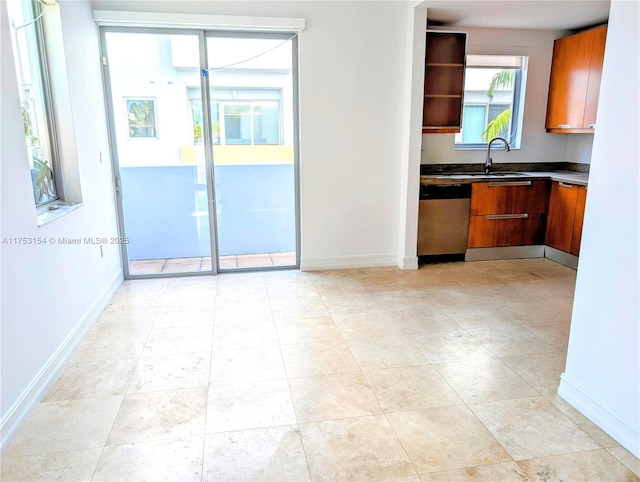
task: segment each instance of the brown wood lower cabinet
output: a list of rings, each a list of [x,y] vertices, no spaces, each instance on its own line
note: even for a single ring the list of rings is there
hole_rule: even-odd
[[[512,181],[480,182],[472,184],[467,244],[467,249],[480,248],[547,245],[562,251],[579,256],[586,197],[586,187],[562,182],[536,181],[520,180]]]
[[[506,247],[511,246],[544,245],[546,217],[549,199],[549,182],[542,181],[518,180],[520,181],[502,181],[474,183],[472,187],[468,241],[468,248]]]
[[[586,187],[560,182],[552,182],[546,233],[546,245],[577,256],[579,254],[586,197]]]
[[[572,239],[570,253],[578,257],[580,250],[581,240],[585,209],[587,188],[584,186],[579,186],[577,196],[575,216],[573,227]]]
[[[557,182],[552,182],[550,201],[546,232],[546,243],[547,245],[565,252],[570,252],[571,246],[578,189],[575,185]]]
[[[521,214],[491,215],[478,215],[470,216],[468,243],[468,248],[502,247],[513,246],[536,245],[544,244],[545,234],[545,215],[540,213],[519,213]]]

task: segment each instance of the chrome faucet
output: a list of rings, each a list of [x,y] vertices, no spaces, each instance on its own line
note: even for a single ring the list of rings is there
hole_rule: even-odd
[[[508,141],[503,138],[499,137],[495,137],[488,143],[487,154],[484,170],[485,174],[489,174],[492,166],[492,159],[490,156],[491,147],[493,142],[499,140],[503,142],[505,147],[505,151],[508,152],[510,151],[510,147]]]

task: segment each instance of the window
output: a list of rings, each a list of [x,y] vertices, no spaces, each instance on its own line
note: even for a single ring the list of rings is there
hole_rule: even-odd
[[[281,91],[274,89],[252,89],[228,91],[223,89],[217,89],[212,92],[211,108],[213,141],[214,145],[282,145],[282,128],[280,103]],[[201,100],[192,98],[189,102],[192,115],[192,122],[194,143],[199,144],[203,142],[202,127]]]
[[[274,102],[260,101],[252,101],[248,102],[229,102],[221,103],[219,108],[223,113],[223,126],[225,144],[248,144],[252,145],[263,144],[280,144],[279,127],[279,104]]]
[[[22,115],[23,126],[30,168],[34,200],[38,208],[59,199],[57,183],[59,170],[59,162],[56,141],[54,119],[52,107],[43,30],[41,6],[38,1],[28,2],[15,0],[7,2],[10,21]]]
[[[156,114],[155,107],[155,99],[126,99],[126,107],[128,123],[129,138],[157,138]]]
[[[455,147],[460,149],[479,148],[486,148],[488,141],[495,137],[506,138],[512,148],[519,148],[521,138],[523,105],[526,77],[526,68],[527,58],[522,56],[468,55],[465,76],[463,115],[461,132],[455,135]]]

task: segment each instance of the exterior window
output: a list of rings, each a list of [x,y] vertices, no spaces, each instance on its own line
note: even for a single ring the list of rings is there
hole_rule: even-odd
[[[253,117],[252,115],[253,122],[254,144],[280,144],[280,121],[279,104],[275,102],[269,102],[264,101],[260,102],[253,102],[252,109]]]
[[[126,99],[126,105],[128,124],[129,138],[157,138],[156,112],[154,99]]]
[[[189,102],[192,116],[193,138],[195,145],[204,143],[203,132],[202,107],[201,100],[197,99],[191,99]],[[213,143],[215,145],[220,145],[220,125],[218,104],[214,102],[211,104],[211,108]]]
[[[523,104],[525,87],[527,58],[520,56],[504,56],[468,55],[465,73],[465,84],[462,127],[461,132],[455,135],[455,148],[485,148],[489,140],[495,137],[502,137],[508,140],[512,148],[519,148],[521,139]]]
[[[59,197],[56,183],[59,162],[55,142],[55,130],[48,77],[41,9],[38,1],[29,2],[16,0],[10,0],[7,4],[10,21],[21,107],[23,126],[30,168],[34,200],[37,207],[56,201]]]
[[[279,103],[267,101],[251,101],[249,102],[224,102],[217,106],[224,114],[223,118],[224,126],[224,139],[226,144],[248,144],[252,145],[265,144],[280,144],[280,122]]]
[[[214,145],[282,145],[281,131],[282,127],[280,95],[280,91],[274,90],[265,90],[260,93],[270,100],[259,100],[251,99],[249,95],[256,95],[257,90],[237,90],[235,95],[241,99],[237,100],[212,99],[211,104],[212,127],[213,141]],[[201,99],[189,99],[191,113],[194,145],[203,143],[202,128],[203,130]],[[231,93],[224,90],[217,90],[216,94],[223,98],[231,97]]]
[[[230,103],[222,105],[224,114],[224,128],[225,144],[252,144],[251,126],[252,122],[251,115],[251,107],[250,103]]]

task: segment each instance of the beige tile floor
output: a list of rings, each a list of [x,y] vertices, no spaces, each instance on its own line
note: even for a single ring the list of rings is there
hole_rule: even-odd
[[[297,271],[271,272],[125,282],[71,361],[2,455],[2,480],[108,480],[113,481],[266,480],[524,481],[639,481],[640,462],[555,394],[564,367],[575,272],[545,259],[431,265],[407,273],[391,267],[304,273]]]
[[[174,258],[162,259],[134,260],[129,262],[129,270],[131,275],[152,275],[162,273],[179,273],[188,272],[211,271],[212,267],[211,257],[194,257],[190,258]],[[260,268],[272,266],[296,266],[296,254],[293,252],[284,252],[282,253],[272,253],[241,255],[220,256],[220,269],[256,268]]]

